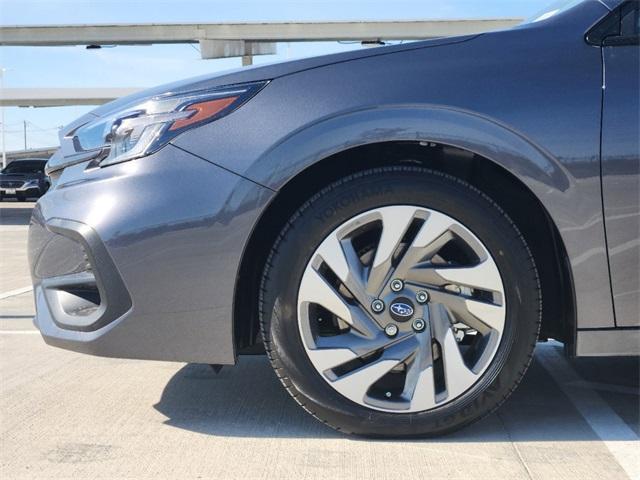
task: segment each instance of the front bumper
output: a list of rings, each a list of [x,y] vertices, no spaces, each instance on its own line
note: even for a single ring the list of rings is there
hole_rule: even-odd
[[[39,200],[33,213],[29,234],[29,253],[37,313],[35,322],[47,343],[71,350],[104,356],[226,364],[235,362],[232,321],[231,317],[236,275],[245,243],[261,209],[271,196],[271,191],[168,144],[154,155],[104,168],[91,168],[85,163],[66,168],[51,189]]]
[[[30,196],[39,196],[43,193],[39,187],[28,186],[30,187],[21,186],[23,187],[10,188],[6,187],[0,187],[0,194],[7,196],[15,195]]]

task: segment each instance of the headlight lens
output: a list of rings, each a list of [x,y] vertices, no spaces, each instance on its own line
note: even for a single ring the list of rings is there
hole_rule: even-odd
[[[218,119],[236,109],[259,91],[267,82],[260,82],[210,90],[157,96],[125,110],[82,126],[71,133],[76,152],[97,151],[102,156],[100,167],[141,157],[153,153],[170,141],[174,137],[188,129]]]

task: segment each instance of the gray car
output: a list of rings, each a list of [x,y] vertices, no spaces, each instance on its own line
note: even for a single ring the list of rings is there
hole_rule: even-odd
[[[640,353],[639,280],[639,2],[617,0],[588,0],[559,3],[517,29],[389,46],[253,68],[166,85],[103,105],[62,130],[60,150],[47,163],[53,186],[36,204],[30,228],[30,258],[37,309],[36,322],[47,344],[102,356],[233,365],[240,354],[265,350],[284,387],[306,411],[338,430],[369,436],[436,435],[460,428],[494,411],[523,379],[537,341],[552,338],[564,343],[570,356],[636,355]]]
[[[19,159],[11,162],[10,164],[0,171],[0,201],[7,197],[14,197],[19,201],[24,201],[30,197],[39,197],[45,193],[49,186],[49,182],[44,172],[45,168],[46,160],[42,159]]]

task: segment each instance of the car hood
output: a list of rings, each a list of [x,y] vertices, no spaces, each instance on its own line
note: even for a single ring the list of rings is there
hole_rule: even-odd
[[[100,116],[105,116],[156,95],[171,93],[178,93],[218,87],[227,85],[254,82],[273,79],[302,71],[337,63],[345,62],[364,58],[416,49],[429,48],[467,41],[480,35],[468,35],[466,36],[451,37],[359,50],[263,65],[247,67],[187,79],[147,89],[103,105],[92,111],[87,115]],[[77,125],[79,121],[72,124]]]
[[[152,97],[163,94],[176,94],[214,88],[229,85],[271,80],[291,74],[324,66],[377,56],[386,55],[412,50],[438,47],[468,41],[481,34],[441,38],[436,39],[346,52],[277,63],[248,67],[201,76],[158,86],[153,88],[144,90],[115,100],[99,107],[72,122],[63,128],[60,133],[61,139],[81,126],[94,120],[98,117],[103,117],[125,110],[143,102]],[[46,168],[47,174],[83,160],[87,156],[71,151],[66,151],[63,146],[50,158]],[[89,156],[94,155],[89,151]]]

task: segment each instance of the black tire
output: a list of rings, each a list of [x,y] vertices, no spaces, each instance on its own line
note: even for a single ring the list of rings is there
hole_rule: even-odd
[[[291,217],[272,248],[263,276],[260,299],[260,318],[264,344],[274,370],[292,397],[307,411],[330,426],[343,432],[376,437],[428,436],[448,433],[478,420],[498,408],[519,384],[531,361],[541,322],[541,292],[534,260],[524,239],[514,224],[496,203],[472,186],[451,176],[417,167],[384,167],[353,174],[328,186],[309,200]],[[349,400],[338,393],[317,373],[306,354],[297,325],[297,293],[302,274],[313,252],[327,235],[349,218],[373,208],[396,204],[407,204],[423,206],[440,211],[463,223],[484,243],[494,258],[504,282],[507,308],[504,333],[493,361],[477,382],[459,397],[446,404],[427,411],[414,413],[389,413],[364,407]]]

